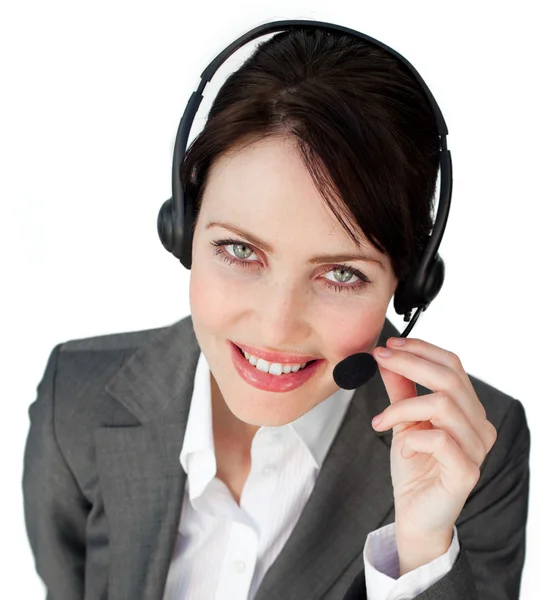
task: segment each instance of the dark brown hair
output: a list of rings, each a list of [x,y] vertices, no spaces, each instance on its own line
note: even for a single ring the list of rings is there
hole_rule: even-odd
[[[208,169],[220,154],[272,136],[292,138],[316,186],[330,209],[356,245],[361,248],[361,234],[390,259],[396,277],[400,280],[417,261],[432,227],[433,205],[439,158],[439,139],[432,110],[423,91],[406,66],[384,50],[361,39],[339,32],[330,33],[319,28],[279,32],[259,45],[242,66],[228,77],[218,92],[203,129],[187,149],[180,171],[181,179],[196,200],[196,220],[206,183]]]

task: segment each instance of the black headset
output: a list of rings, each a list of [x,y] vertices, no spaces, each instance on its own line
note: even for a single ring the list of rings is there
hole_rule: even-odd
[[[435,116],[439,138],[440,174],[440,194],[435,222],[417,266],[398,284],[394,297],[394,309],[399,314],[404,314],[404,320],[409,322],[412,309],[417,308],[412,320],[400,337],[407,337],[421,312],[425,310],[441,289],[444,279],[444,262],[437,252],[444,233],[449,213],[452,190],[452,163],[446,140],[448,130],[442,114],[431,92],[417,71],[402,55],[375,39],[357,31],[336,24],[309,20],[282,20],[267,23],[252,29],[227,46],[203,71],[198,88],[191,95],[180,122],[174,146],[172,170],[172,197],[163,203],[159,211],[157,223],[159,237],[164,247],[176,257],[186,269],[191,269],[194,214],[195,199],[181,185],[180,168],[183,161],[192,124],[203,96],[202,92],[217,70],[236,50],[256,38],[276,31],[302,29],[321,29],[353,35],[385,50],[405,64],[413,74],[425,93]]]

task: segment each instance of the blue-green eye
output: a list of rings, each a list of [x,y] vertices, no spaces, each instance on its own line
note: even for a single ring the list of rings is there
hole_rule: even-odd
[[[251,268],[256,268],[258,261],[248,259],[254,254],[254,250],[251,245],[236,239],[224,239],[222,240],[211,241],[211,245],[215,247],[214,254],[224,261],[235,266]],[[374,284],[365,275],[355,268],[344,265],[334,265],[325,273],[335,273],[340,274],[340,279],[334,274],[335,280],[331,280],[327,278],[323,279],[325,285],[335,291],[342,292],[358,291],[370,284]],[[222,250],[227,246],[232,246],[232,254],[226,250]],[[359,281],[347,284],[355,276]]]
[[[246,244],[239,243],[231,244],[234,255],[238,258],[244,260],[250,257],[253,252],[252,248]]]
[[[341,283],[348,283],[352,277],[357,276],[353,270],[349,268],[345,267],[337,267],[328,272],[334,273],[335,280]],[[340,273],[340,277],[336,277],[338,273]]]

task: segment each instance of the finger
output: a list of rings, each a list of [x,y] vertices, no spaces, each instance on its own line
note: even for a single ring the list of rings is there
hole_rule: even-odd
[[[453,369],[418,356],[408,351],[390,349],[394,354],[389,357],[381,357],[376,348],[371,352],[379,365],[403,376],[435,392],[444,392],[452,396],[472,423],[478,423],[477,429],[482,430],[481,423],[485,422],[486,415],[485,410],[474,391],[471,395],[464,383]],[[486,430],[486,435],[491,436],[490,432]]]
[[[388,407],[381,413],[382,419],[379,425],[375,426],[376,430],[385,431],[404,423],[413,422],[430,421],[434,428],[443,430],[450,434],[455,441],[476,465],[481,466],[487,454],[491,448],[488,444],[476,430],[458,405],[448,396],[442,392],[412,398],[404,399]]]
[[[391,403],[391,405],[407,398],[411,398],[416,396],[417,392],[415,383],[396,373],[378,365],[378,369],[382,378],[384,384]],[[410,423],[408,424],[393,427],[393,433],[398,433],[416,423]]]
[[[383,366],[378,364],[378,368],[387,392],[389,396],[391,403],[397,402],[399,400],[416,396],[417,392],[416,386],[414,382],[403,375],[395,372]]]
[[[399,350],[405,352],[410,352],[417,356],[454,370],[461,379],[463,383],[471,394],[476,394],[470,379],[463,366],[457,354],[420,339],[414,338],[400,338],[392,337],[388,339],[386,344],[389,349]],[[398,344],[399,340],[403,345]]]
[[[402,458],[408,458],[407,454],[411,454],[411,451],[420,452],[433,455],[440,467],[440,480],[446,491],[452,494],[458,494],[463,492],[470,492],[475,486],[480,476],[480,468],[463,451],[453,438],[445,431],[436,429],[428,430],[411,430],[406,435],[401,450]]]

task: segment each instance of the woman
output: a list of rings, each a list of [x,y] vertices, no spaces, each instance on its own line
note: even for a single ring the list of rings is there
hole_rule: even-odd
[[[431,212],[439,159],[435,119],[420,87],[401,63],[382,50],[351,36],[311,29],[280,32],[267,41],[220,88],[204,129],[187,151],[180,174],[196,202],[190,285],[191,315],[169,327],[69,341],[54,347],[31,410],[23,481],[27,530],[39,572],[52,599],[262,599],[518,598],[524,555],[528,499],[530,435],[522,403],[466,373],[455,353],[418,339],[402,339],[385,315],[396,288],[416,263],[431,231]],[[380,373],[353,392],[337,387],[332,370],[346,355],[371,351]]]

